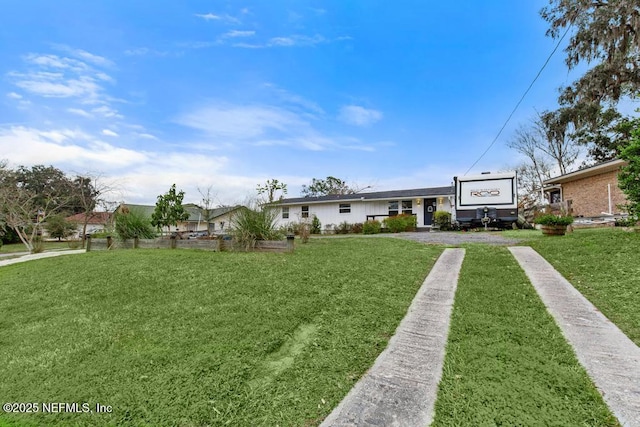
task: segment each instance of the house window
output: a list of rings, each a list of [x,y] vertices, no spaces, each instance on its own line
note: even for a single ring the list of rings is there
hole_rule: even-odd
[[[404,200],[400,203],[402,203],[402,213],[405,214],[412,214],[412,200]]]
[[[289,217],[289,207],[282,207],[282,218],[284,219],[288,219]]]
[[[309,218],[309,206],[302,206],[301,209],[301,217],[304,218]]]
[[[339,213],[350,213],[351,211],[351,205],[349,204],[339,204]]]
[[[388,204],[388,212],[389,216],[394,216],[398,215],[398,202],[396,201],[389,201]]]

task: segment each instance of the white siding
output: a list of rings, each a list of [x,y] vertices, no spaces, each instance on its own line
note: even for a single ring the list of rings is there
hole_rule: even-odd
[[[309,206],[309,216],[308,221],[310,222],[314,215],[320,220],[323,232],[328,224],[332,224],[336,226],[345,221],[351,224],[356,223],[362,223],[366,221],[368,215],[380,215],[377,219],[381,221],[384,219],[384,215],[388,215],[389,200],[375,200],[371,201],[361,201],[343,202],[337,201],[301,203],[288,205],[284,206],[289,208],[289,219],[283,219],[281,208],[278,217],[278,226],[287,226],[292,223],[297,223],[303,220],[302,216],[302,206]],[[397,199],[400,214],[402,211],[402,200],[412,200],[412,213],[416,214],[418,227],[424,227],[424,197],[418,198],[406,199]],[[449,196],[429,197],[436,200],[437,210],[452,212],[450,200]],[[351,205],[351,213],[340,213],[339,204],[348,203]],[[420,204],[417,203],[419,198]]]

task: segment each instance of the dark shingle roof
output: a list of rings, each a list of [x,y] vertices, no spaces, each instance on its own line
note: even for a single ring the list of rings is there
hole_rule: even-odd
[[[275,204],[286,204],[315,203],[337,201],[348,201],[398,199],[422,197],[432,197],[454,195],[455,191],[453,186],[447,186],[445,187],[423,188],[403,190],[397,190],[374,192],[340,195],[332,195],[316,197],[309,197],[291,198],[283,199]]]

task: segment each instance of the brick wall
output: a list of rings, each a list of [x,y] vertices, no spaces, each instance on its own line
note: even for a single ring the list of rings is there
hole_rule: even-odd
[[[619,189],[617,177],[618,171],[612,171],[562,184],[563,200],[572,200],[573,215],[588,217],[601,216],[603,212],[608,212],[609,208],[608,195],[608,183],[611,187],[612,213],[623,213],[618,206],[626,203],[626,198],[623,192]]]

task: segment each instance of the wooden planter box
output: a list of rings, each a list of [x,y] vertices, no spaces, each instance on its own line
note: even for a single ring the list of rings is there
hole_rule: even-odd
[[[567,229],[567,225],[541,225],[541,230],[544,235],[555,235],[560,236],[565,235]]]

